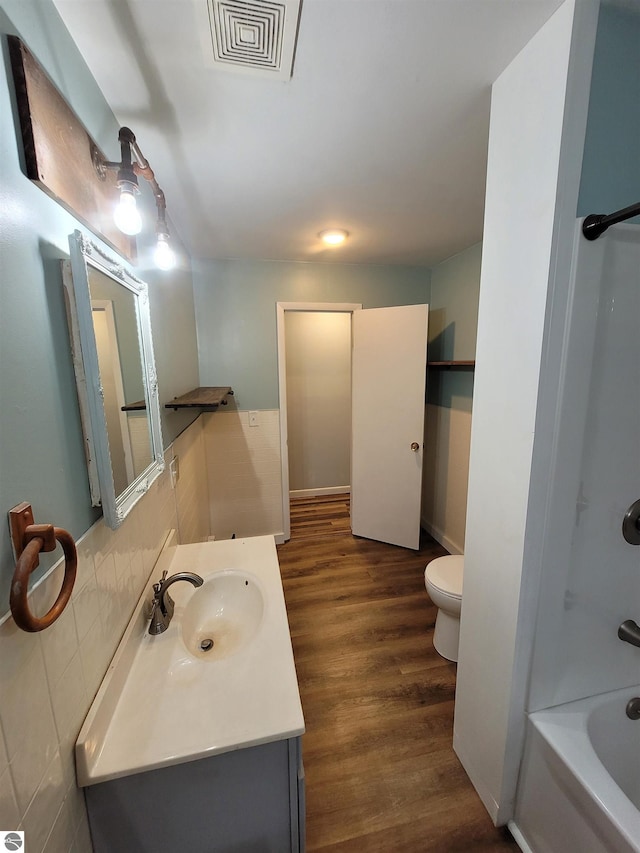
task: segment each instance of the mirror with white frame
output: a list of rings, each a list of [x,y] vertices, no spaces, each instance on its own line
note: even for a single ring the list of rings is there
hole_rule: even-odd
[[[102,506],[105,522],[112,528],[116,529],[164,468],[159,399],[152,341],[147,285],[135,276],[120,257],[110,255],[78,230],[70,236],[70,261],[63,262],[63,276],[67,298],[74,365],[86,448],[92,504]]]

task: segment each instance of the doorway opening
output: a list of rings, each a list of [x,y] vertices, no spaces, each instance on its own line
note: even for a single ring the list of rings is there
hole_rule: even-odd
[[[354,535],[413,549],[419,549],[422,483],[428,310],[426,303],[364,309],[360,306],[331,303],[277,303],[282,500],[283,540],[290,539],[290,490],[291,448],[288,425],[289,408],[287,387],[286,316],[288,311],[344,312],[350,314],[351,351],[349,360],[351,376],[350,401],[350,510],[351,530]],[[331,411],[331,400],[320,401],[320,407]]]
[[[351,331],[351,314],[363,306],[355,303],[277,303],[277,332],[283,528],[285,541],[290,538],[290,495],[299,497],[350,491],[351,399],[350,373]]]

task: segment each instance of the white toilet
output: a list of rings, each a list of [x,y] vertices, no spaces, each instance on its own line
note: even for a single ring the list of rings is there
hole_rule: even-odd
[[[438,609],[433,639],[433,644],[437,652],[443,657],[451,661],[457,662],[458,654],[460,619],[463,583],[464,555],[448,555],[434,560],[427,565],[425,571],[425,586],[432,601]]]

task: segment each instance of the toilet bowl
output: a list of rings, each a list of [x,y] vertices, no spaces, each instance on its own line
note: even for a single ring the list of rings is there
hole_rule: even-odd
[[[450,661],[457,662],[458,652],[463,579],[464,555],[448,555],[434,560],[427,565],[425,571],[425,586],[431,600],[438,609],[433,639],[433,645],[439,654]]]

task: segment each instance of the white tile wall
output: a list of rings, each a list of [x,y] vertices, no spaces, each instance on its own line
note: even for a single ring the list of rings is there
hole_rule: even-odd
[[[178,527],[178,516],[188,516],[191,497],[188,481],[191,470],[205,471],[201,418],[180,436],[180,452],[189,462],[181,472],[181,491],[171,489],[168,466],[117,531],[110,531],[100,520],[78,541],[78,571],[71,604],[50,628],[34,635],[19,630],[10,617],[0,624],[0,829],[25,829],[28,853],[91,853],[92,848],[82,790],[76,787],[73,748],[79,730],[138,599],[147,584],[167,532]],[[46,613],[58,594],[64,567],[59,563],[32,592],[29,600],[35,613]],[[171,447],[164,456],[168,464],[174,452]]]
[[[279,410],[260,410],[258,414],[258,426],[249,427],[247,411],[217,412],[203,416],[208,479],[210,486],[211,532],[218,538],[230,538],[234,532],[239,537],[283,533]]]
[[[204,447],[204,418],[200,418],[174,441],[173,452],[179,463],[179,477],[176,484],[176,491],[178,511],[178,523],[179,539],[182,544],[207,540],[210,532],[209,499],[209,490]]]

